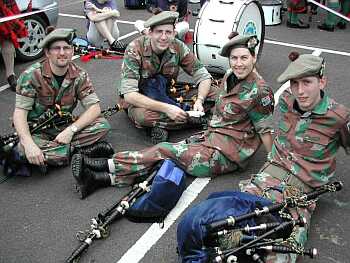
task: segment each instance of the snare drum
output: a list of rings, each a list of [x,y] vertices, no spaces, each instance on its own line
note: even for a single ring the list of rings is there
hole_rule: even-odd
[[[281,17],[282,1],[280,0],[263,0],[261,2],[264,14],[265,24],[266,25],[276,25],[281,24]]]
[[[194,36],[194,52],[199,60],[207,67],[208,71],[213,73],[224,74],[229,67],[228,58],[217,55],[222,46],[229,40],[228,37],[232,31],[236,31],[241,35],[256,34],[260,42],[256,49],[256,53],[258,56],[261,52],[265,33],[265,28],[262,6],[255,0],[209,0],[202,7],[195,25]]]

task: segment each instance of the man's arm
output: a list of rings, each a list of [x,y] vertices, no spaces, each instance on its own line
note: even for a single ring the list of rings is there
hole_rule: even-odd
[[[211,79],[206,79],[202,81],[201,81],[198,86],[198,94],[196,102],[194,104],[193,109],[196,111],[204,111],[203,105],[204,101],[208,94],[211,86]]]
[[[187,113],[180,108],[174,105],[169,104],[154,100],[136,91],[133,92],[131,92],[124,94],[124,98],[126,102],[140,108],[145,108],[149,110],[166,113],[165,114],[171,119],[177,121],[184,121],[188,118]]]
[[[44,161],[45,161],[43,153],[39,147],[34,142],[30,132],[27,120],[28,111],[24,109],[18,108],[16,107],[14,112],[13,117],[14,126],[18,134],[20,143],[24,149],[26,157],[29,163],[37,165],[44,165]]]
[[[89,125],[99,117],[101,113],[101,111],[99,103],[98,103],[91,105],[84,113],[79,116],[78,120],[71,124],[77,127],[77,132],[78,132],[83,129],[87,126]],[[74,132],[72,130],[70,126],[69,126],[56,136],[55,141],[62,144],[69,144],[74,136]]]

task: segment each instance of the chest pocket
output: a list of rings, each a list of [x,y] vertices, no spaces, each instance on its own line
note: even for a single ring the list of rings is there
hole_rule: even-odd
[[[242,107],[233,102],[233,101],[231,97],[225,98],[226,97],[222,98],[222,102],[221,111],[223,115],[223,119],[227,121],[240,121],[248,117],[247,114]]]
[[[73,92],[71,88],[70,90],[66,91],[63,95],[60,102],[62,103],[59,103],[63,106],[67,106],[72,105],[76,102],[76,100],[74,92]]]
[[[305,152],[305,154],[310,153],[308,154],[312,154],[312,157],[317,157],[319,158],[325,154],[327,150],[328,145],[331,143],[331,137],[330,137],[326,134],[321,133],[318,131],[314,130],[310,130],[306,131],[304,136],[303,137],[303,146],[302,150],[307,152]]]

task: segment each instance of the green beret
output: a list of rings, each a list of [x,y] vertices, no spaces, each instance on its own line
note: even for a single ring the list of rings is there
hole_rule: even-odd
[[[159,13],[155,15],[154,15],[150,18],[144,23],[144,27],[152,27],[160,25],[169,24],[175,24],[179,16],[179,14],[178,12],[168,11],[163,11]]]
[[[39,43],[38,47],[40,48],[44,48],[49,46],[52,42],[61,40],[65,40],[68,44],[71,44],[76,35],[75,32],[77,30],[73,29],[63,28],[58,28],[49,33],[43,40],[43,41]]]
[[[289,80],[299,78],[310,76],[316,76],[314,75],[322,76],[323,74],[325,64],[324,63],[324,59],[320,57],[312,55],[313,54],[304,54],[302,55],[301,55],[295,60],[290,63],[287,68],[277,79],[278,83],[283,83]]]
[[[223,46],[219,52],[219,56],[220,55],[224,57],[229,57],[230,55],[231,50],[236,47],[245,47],[251,50],[252,49],[254,50],[257,45],[258,45],[259,41],[256,35],[248,35],[240,36],[242,35],[237,35],[231,39]]]

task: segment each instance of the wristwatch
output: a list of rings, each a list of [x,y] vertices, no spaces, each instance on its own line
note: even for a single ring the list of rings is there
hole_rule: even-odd
[[[69,126],[71,131],[72,131],[73,135],[74,134],[78,131],[78,127],[75,125],[73,124]]]

